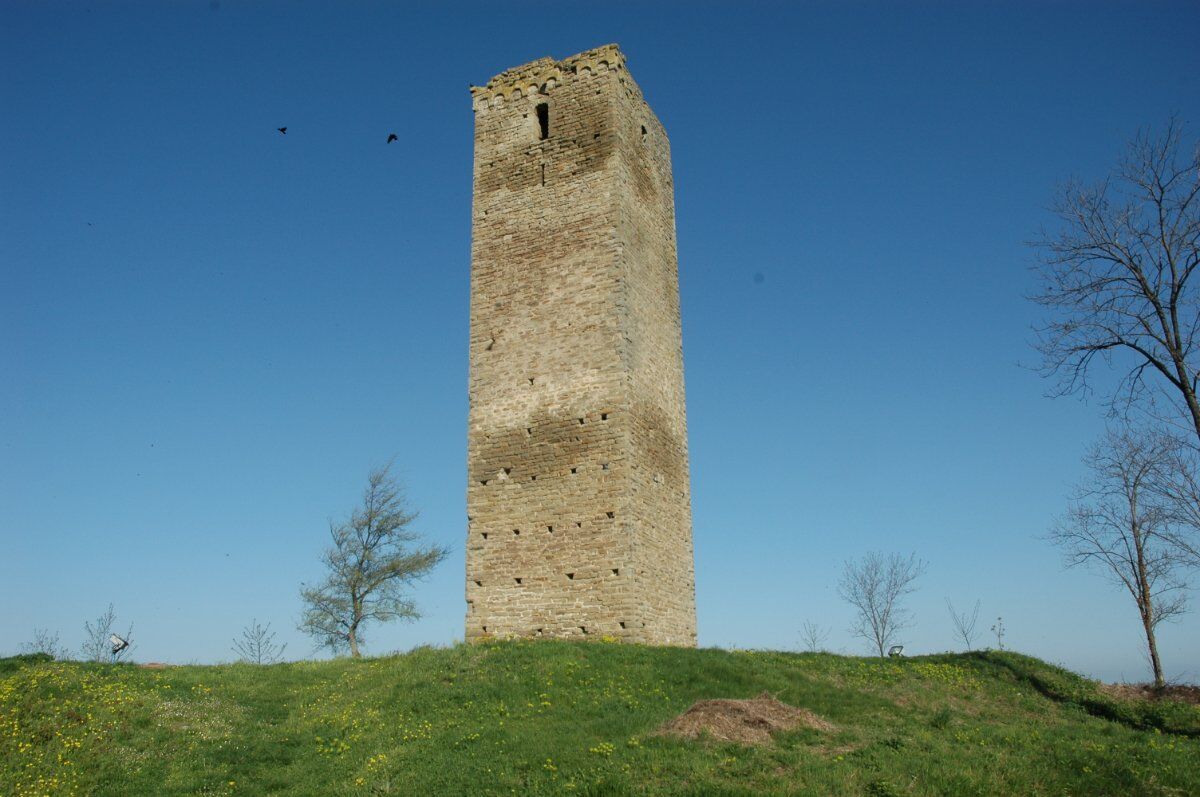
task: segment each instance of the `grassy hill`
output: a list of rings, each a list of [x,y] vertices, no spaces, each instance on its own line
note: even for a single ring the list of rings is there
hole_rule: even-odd
[[[994,652],[881,661],[819,654],[652,648],[599,643],[513,642],[416,651],[402,656],[256,667],[242,664],[154,669],[51,662],[34,657],[0,658],[0,793],[16,795],[252,795],[698,794],[1200,795],[1200,708],[1183,703],[1112,699],[1093,682],[1026,656]],[[767,689],[790,704],[806,707],[835,726],[831,732],[807,729],[777,734],[772,745],[754,747],[653,736],[653,730],[701,698],[747,698]]]

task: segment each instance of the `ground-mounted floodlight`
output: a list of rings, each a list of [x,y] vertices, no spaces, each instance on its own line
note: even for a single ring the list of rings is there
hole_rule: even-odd
[[[888,657],[897,658],[903,656],[904,645],[893,645],[888,649],[887,653]]]
[[[111,634],[109,640],[112,646],[111,648],[111,652],[114,657],[129,647],[129,641],[115,634]]]

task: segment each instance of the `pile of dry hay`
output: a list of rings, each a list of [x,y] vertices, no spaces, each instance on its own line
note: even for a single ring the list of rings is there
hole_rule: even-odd
[[[756,698],[743,700],[717,699],[697,702],[682,714],[655,730],[655,735],[673,736],[693,739],[707,737],[716,740],[755,745],[770,744],[773,732],[805,727],[825,731],[833,731],[833,726],[808,710],[784,704],[766,691]]]

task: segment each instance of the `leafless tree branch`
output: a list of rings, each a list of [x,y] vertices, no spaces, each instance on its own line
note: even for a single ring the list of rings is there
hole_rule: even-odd
[[[1034,243],[1039,255],[1040,291],[1030,298],[1047,310],[1047,319],[1036,331],[1042,374],[1054,380],[1053,395],[1090,393],[1089,375],[1097,358],[1125,372],[1106,400],[1113,413],[1124,414],[1152,395],[1168,403],[1200,442],[1200,402],[1197,397],[1200,371],[1196,334],[1200,326],[1200,308],[1192,278],[1200,258],[1200,148],[1183,149],[1181,124],[1173,117],[1162,134],[1139,133],[1108,180],[1092,187],[1073,181],[1061,187],[1051,207],[1060,222],[1057,233],[1045,233]]]

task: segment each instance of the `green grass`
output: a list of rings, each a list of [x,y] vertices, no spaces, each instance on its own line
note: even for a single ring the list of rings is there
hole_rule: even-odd
[[[207,795],[747,794],[1200,795],[1200,708],[1181,704],[1114,701],[1085,679],[1035,659],[1011,653],[976,653],[882,661],[818,654],[653,648],[599,643],[513,642],[415,651],[401,656],[255,667],[241,664],[161,669],[51,662],[35,657],[0,658],[0,794]],[[779,734],[773,746],[754,748],[653,737],[651,731],[701,698],[754,696],[764,690],[814,711],[837,726],[832,734],[808,730]]]

